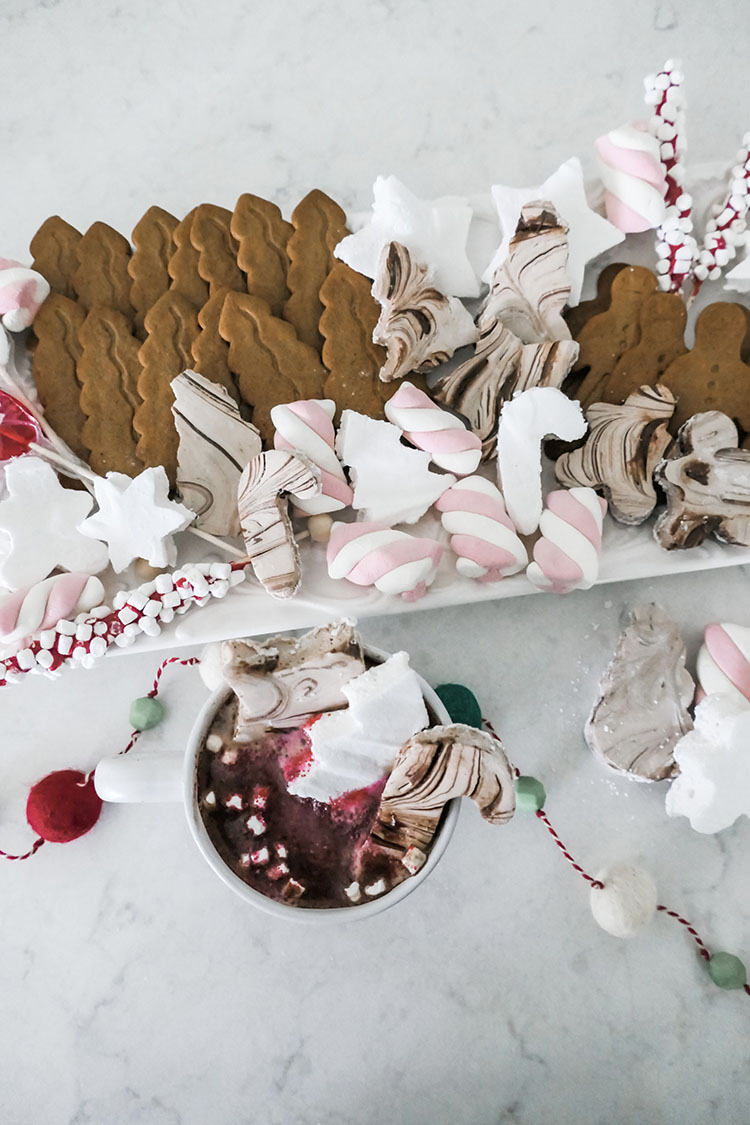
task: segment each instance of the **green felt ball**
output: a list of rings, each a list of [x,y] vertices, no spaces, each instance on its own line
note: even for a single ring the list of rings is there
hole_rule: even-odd
[[[475,728],[482,728],[482,712],[476,697],[472,691],[463,684],[447,683],[439,685],[435,688],[436,693],[445,707],[453,723],[462,723]]]
[[[542,783],[536,778],[529,776],[521,776],[516,779],[515,785],[516,797],[516,806],[518,810],[526,812],[535,812],[543,809],[546,799],[546,792]]]
[[[729,990],[743,988],[747,982],[747,973],[743,962],[736,956],[726,952],[716,952],[711,957],[707,965],[708,972],[712,980],[718,987]]]
[[[164,715],[164,707],[158,700],[147,696],[136,699],[131,705],[129,717],[131,726],[136,730],[143,731],[153,728],[161,721]]]

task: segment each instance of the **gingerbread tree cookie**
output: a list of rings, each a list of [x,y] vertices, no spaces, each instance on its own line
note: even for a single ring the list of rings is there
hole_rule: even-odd
[[[245,292],[246,284],[244,276],[237,263],[238,246],[230,230],[232,213],[225,208],[205,203],[196,208],[190,230],[190,238],[193,245],[198,251],[198,273],[208,283],[210,296],[222,288]]]
[[[284,220],[278,207],[271,202],[246,192],[237,200],[230,224],[231,233],[238,244],[237,260],[240,267],[247,275],[247,292],[266,300],[275,316],[282,316],[285,303],[289,297],[287,278],[289,263],[287,245],[294,229],[292,225]]]
[[[195,308],[183,295],[170,291],[162,296],[148,312],[145,319],[147,337],[137,354],[143,369],[138,382],[138,389],[143,401],[134,414],[133,427],[138,434],[137,455],[146,467],[164,466],[173,485],[175,480],[178,440],[171,409],[174,397],[170,381],[192,365],[192,346],[199,332],[199,327]]]
[[[324,332],[319,326],[324,304],[320,291],[334,264],[333,249],[348,233],[345,214],[338,204],[320,190],[314,189],[299,202],[292,215],[293,232],[288,241],[287,248],[290,264],[287,276],[287,284],[290,295],[284,306],[284,318],[292,324],[301,340],[322,353]],[[378,315],[376,311],[373,328]]]
[[[73,283],[80,304],[86,312],[96,304],[115,309],[132,322],[134,310],[130,300],[132,282],[128,269],[131,253],[129,242],[113,228],[102,222],[96,222],[91,225],[78,244],[78,266],[73,277]]]
[[[77,365],[81,355],[79,336],[86,314],[80,306],[68,298],[53,291],[41,306],[34,320],[33,331],[36,341],[32,356],[32,375],[47,419],[54,430],[81,459],[88,460],[88,450],[82,438],[85,417],[79,404],[80,386],[77,376]]]
[[[191,228],[197,208],[193,208],[177,226],[173,232],[174,251],[168,262],[168,271],[171,281],[171,290],[185,297],[197,309],[203,307],[209,299],[209,286],[199,273],[199,252],[191,241]]]
[[[241,397],[229,366],[229,346],[219,333],[220,318],[225,298],[231,290],[219,288],[198,313],[198,321],[201,330],[192,345],[192,351],[195,371],[225,388],[236,403]]]
[[[101,475],[114,471],[135,477],[144,465],[136,453],[137,436],[133,428],[134,414],[142,401],[137,387],[142,368],[138,357],[140,342],[131,334],[129,322],[117,311],[96,305],[88,314],[79,332],[82,351],[77,370],[81,386],[80,405],[86,417],[82,433],[83,439],[90,452],[89,465]]]
[[[135,248],[128,264],[128,270],[132,281],[130,300],[135,312],[134,320],[136,333],[143,338],[145,334],[144,319],[147,311],[170,286],[168,263],[175,249],[173,235],[178,223],[177,218],[158,206],[151,206],[133,229],[132,240]]]
[[[270,410],[275,405],[301,399],[324,398],[323,387],[326,373],[315,350],[298,339],[292,325],[272,315],[269,305],[261,299],[250,295],[231,292],[225,298],[219,322],[220,335],[229,343],[229,366],[236,376],[242,399],[252,407],[252,420],[267,447],[273,446],[274,427],[270,417]]]
[[[75,299],[76,295],[73,279],[78,266],[78,247],[82,237],[80,232],[58,216],[52,216],[44,222],[31,240],[30,248],[33,258],[32,268],[47,280],[53,292],[57,293],[71,299]]]

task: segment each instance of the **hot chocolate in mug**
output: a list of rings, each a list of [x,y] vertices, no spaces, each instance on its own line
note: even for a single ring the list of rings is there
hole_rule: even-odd
[[[190,734],[185,752],[144,751],[102,760],[95,771],[95,788],[104,801],[120,803],[183,803],[190,832],[202,856],[218,877],[233,891],[251,905],[269,914],[308,925],[325,925],[342,921],[368,918],[400,902],[427,878],[446,850],[457,822],[460,802],[455,798],[446,806],[425,863],[418,871],[378,897],[345,907],[302,907],[272,899],[242,880],[222,858],[210,836],[200,810],[198,796],[198,765],[202,753],[206,753],[206,739],[218,714],[233,694],[230,686],[222,686],[210,696],[201,710]],[[432,688],[418,676],[431,725],[449,725],[451,720],[443,704]],[[386,661],[389,654],[370,646],[362,646],[369,665]]]

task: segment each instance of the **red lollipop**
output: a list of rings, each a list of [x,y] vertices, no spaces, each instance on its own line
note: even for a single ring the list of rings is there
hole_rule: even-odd
[[[4,391],[0,390],[0,464],[28,452],[31,443],[39,441],[41,437],[41,430],[33,415],[16,399]]]

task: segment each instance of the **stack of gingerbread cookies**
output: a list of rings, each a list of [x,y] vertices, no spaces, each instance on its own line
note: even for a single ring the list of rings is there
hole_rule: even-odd
[[[249,193],[239,197],[233,212],[212,204],[200,204],[181,221],[158,206],[151,207],[133,229],[132,243],[103,222],[95,222],[83,235],[56,215],[45,221],[31,242],[35,270],[46,278],[52,291],[34,321],[32,373],[49,422],[70,447],[98,473],[117,471],[133,476],[146,467],[163,465],[174,484],[178,441],[173,419],[171,380],[190,368],[224,387],[258,428],[266,446],[273,445],[272,406],[298,399],[332,398],[340,411],[348,406],[377,418],[397,386],[378,379],[386,351],[371,340],[380,309],[371,294],[369,280],[333,257],[333,248],[347,233],[344,211],[324,193],[315,189],[301,200],[287,223],[276,205]]]

